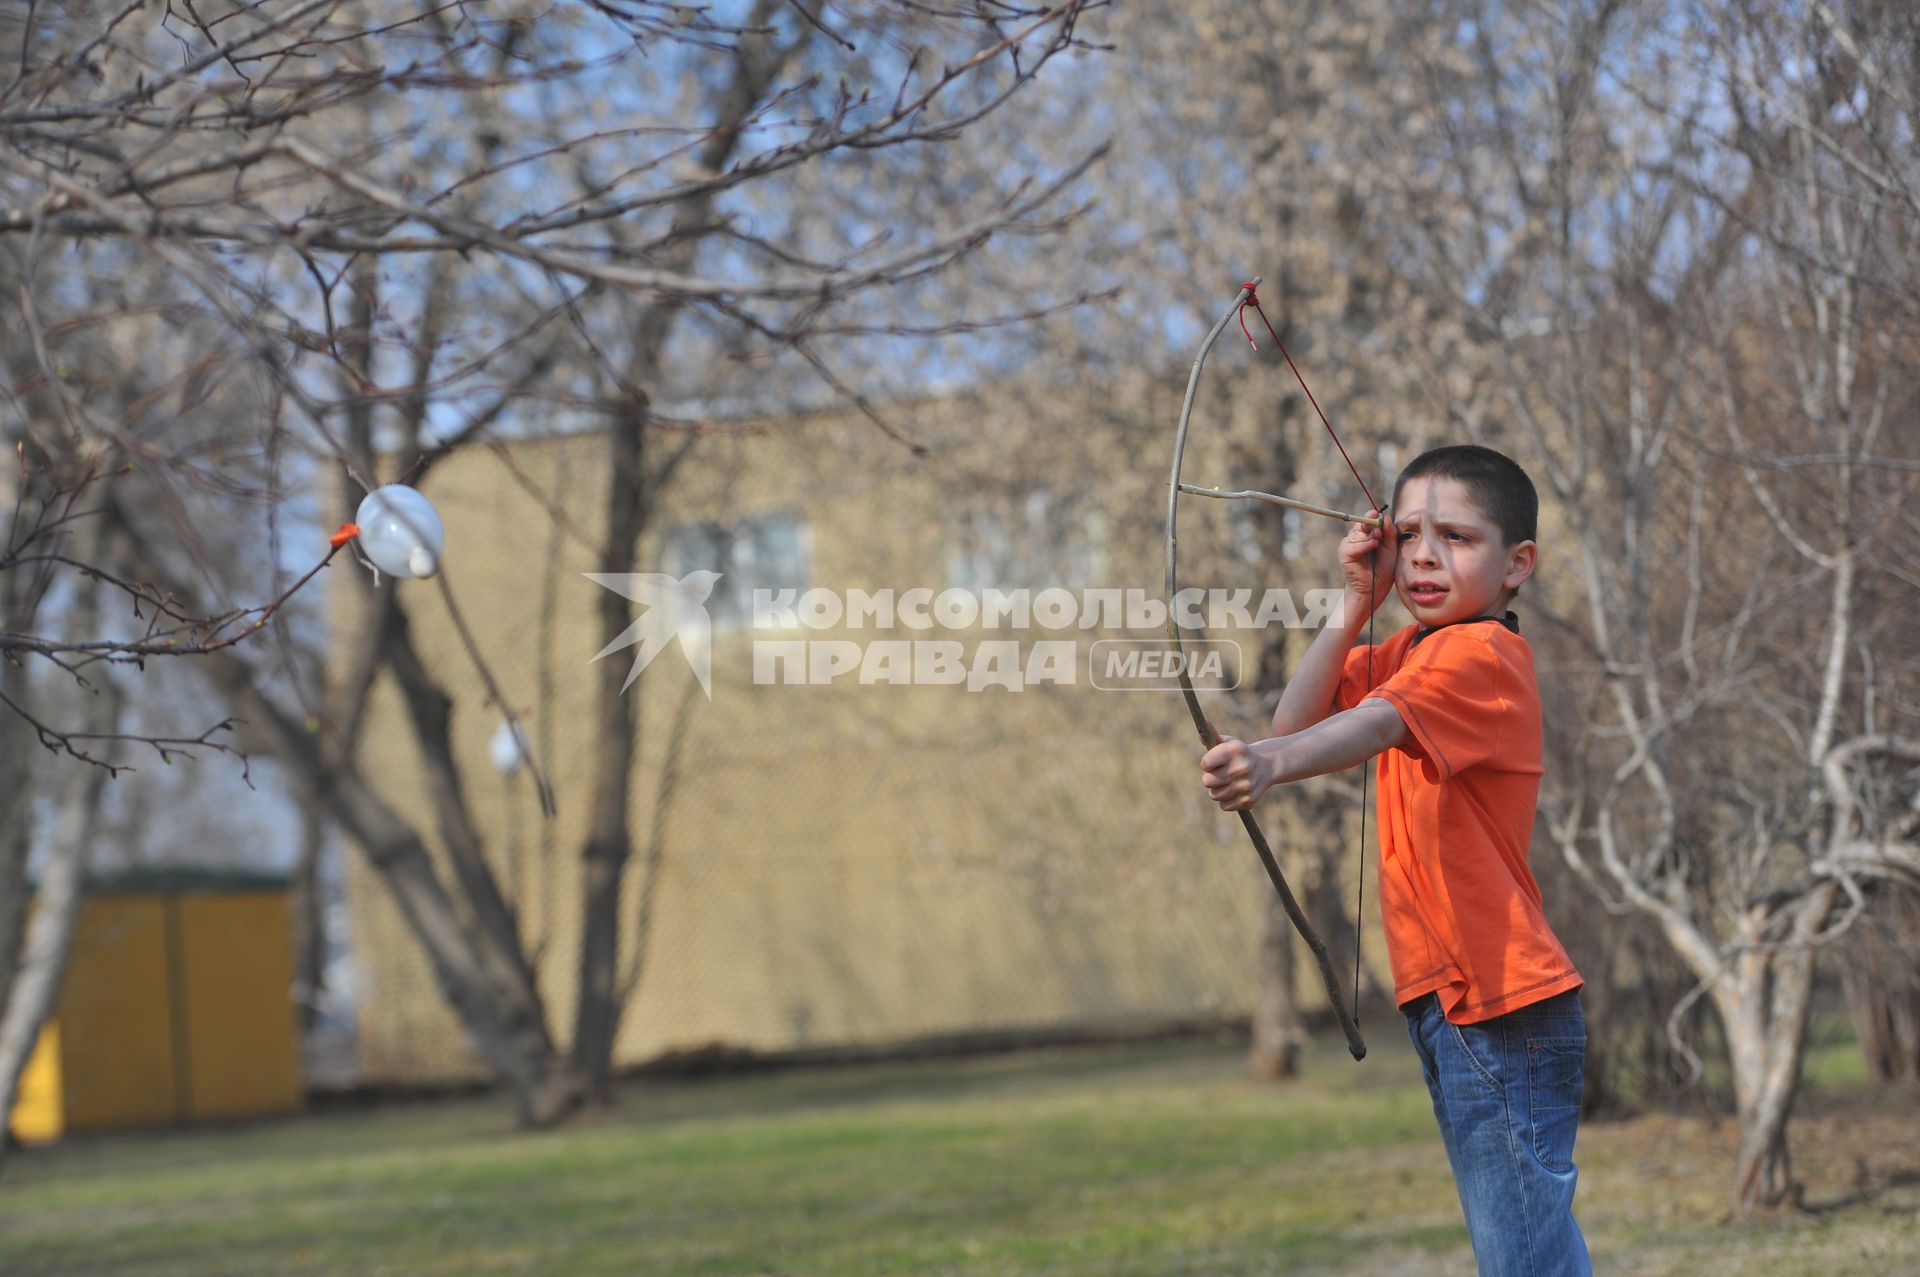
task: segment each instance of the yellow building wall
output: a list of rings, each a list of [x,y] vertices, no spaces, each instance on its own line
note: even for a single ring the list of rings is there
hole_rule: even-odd
[[[640,726],[631,817],[636,846],[626,881],[626,967],[639,972],[616,1046],[617,1064],[715,1043],[774,1051],[1011,1029],[1138,1023],[1245,1013],[1255,988],[1259,921],[1271,892],[1235,820],[1213,809],[1197,783],[1197,743],[1177,694],[1105,694],[1086,685],[1085,651],[1101,629],[1030,631],[894,632],[903,639],[1071,639],[1082,645],[1078,685],[970,692],[956,687],[754,685],[754,639],[874,639],[871,631],[723,632],[714,636],[712,701],[702,696],[677,648],[663,652],[629,690]],[[607,570],[580,538],[553,527],[550,505],[591,538],[603,519],[606,443],[591,435],[515,446],[512,471],[487,449],[462,450],[437,464],[428,488],[447,528],[447,571],[505,695],[523,715],[559,799],[558,819],[542,821],[526,774],[499,779],[486,759],[498,719],[428,584],[408,583],[414,642],[455,699],[454,752],[496,873],[517,909],[557,1039],[570,1034],[579,938],[579,852],[585,838],[593,759],[597,586],[580,574]],[[1040,456],[1005,457],[978,429],[978,405],[930,405],[906,423],[915,438],[944,443],[920,461],[854,414],[807,418],[762,435],[704,441],[655,510],[638,566],[660,571],[664,533],[676,526],[783,511],[803,519],[810,542],[811,584],[845,591],[948,585],[956,529],[970,502],[997,498],[1002,475],[1049,476],[1066,487],[1097,482]],[[483,1073],[386,887],[356,854],[348,862],[363,1068],[370,1081],[417,1082],[469,1079]],[[360,762],[386,798],[424,833],[435,829],[402,705],[384,684],[372,704]],[[1126,524],[1115,516],[1099,577],[1080,584],[1160,593],[1161,542],[1152,517]],[[1226,546],[1222,505],[1182,514],[1183,584],[1220,584]],[[1164,509],[1164,458],[1100,494],[1114,511]],[[1259,706],[1215,696],[1208,709],[1225,731],[1258,731]],[[340,632],[352,633],[361,590],[337,578]],[[1028,440],[1066,439],[1082,422],[1024,422]],[[1190,468],[1203,479],[1230,471],[1197,448]],[[1296,866],[1299,840],[1274,839],[1285,862]],[[1354,845],[1349,832],[1333,829],[1315,844]]]

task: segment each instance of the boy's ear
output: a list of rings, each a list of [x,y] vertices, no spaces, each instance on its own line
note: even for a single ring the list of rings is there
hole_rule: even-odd
[[[1516,590],[1533,575],[1538,562],[1538,546],[1534,540],[1526,540],[1508,548],[1509,561],[1507,570],[1503,578],[1503,586],[1510,591]]]

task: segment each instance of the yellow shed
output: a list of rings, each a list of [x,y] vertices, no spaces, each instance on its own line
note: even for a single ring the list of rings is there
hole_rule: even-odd
[[[173,871],[123,876],[94,887],[79,923],[57,1005],[26,1068],[9,1126],[23,1142],[45,1141],[69,1133],[295,1112],[302,1102],[287,885],[285,878]]]

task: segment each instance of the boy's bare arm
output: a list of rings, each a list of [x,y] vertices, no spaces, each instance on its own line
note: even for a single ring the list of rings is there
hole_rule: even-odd
[[[1229,737],[1223,739],[1203,756],[1204,782],[1211,798],[1227,811],[1249,809],[1272,786],[1348,768],[1390,748],[1404,744],[1412,738],[1398,711],[1384,700],[1368,699],[1351,709],[1333,715],[1297,733],[1250,743]]]
[[[1279,737],[1298,733],[1328,718],[1348,654],[1364,628],[1370,612],[1366,597],[1349,587],[1283,688],[1272,718],[1271,735]]]
[[[1324,720],[1330,712],[1347,655],[1374,610],[1392,587],[1398,540],[1390,518],[1383,518],[1380,529],[1355,524],[1339,544],[1338,553],[1345,586],[1340,602],[1283,689],[1272,719],[1272,734],[1277,737],[1298,733]]]

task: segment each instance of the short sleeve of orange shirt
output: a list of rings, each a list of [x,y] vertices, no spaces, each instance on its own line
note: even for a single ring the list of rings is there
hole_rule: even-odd
[[[1449,1021],[1462,1024],[1488,1020],[1583,984],[1545,918],[1541,893],[1527,863],[1542,767],[1541,711],[1531,647],[1521,636],[1495,621],[1450,625],[1423,635],[1412,625],[1378,645],[1349,652],[1335,706],[1348,709],[1363,699],[1380,699],[1396,708],[1413,738],[1378,759],[1379,891],[1398,1006],[1434,991]]]

